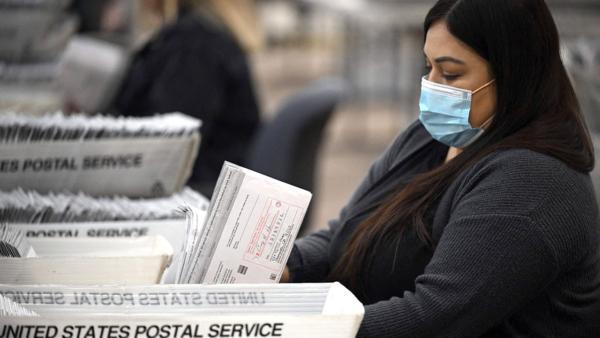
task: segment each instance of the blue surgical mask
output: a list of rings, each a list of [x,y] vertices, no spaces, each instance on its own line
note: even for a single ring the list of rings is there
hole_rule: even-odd
[[[464,148],[471,144],[480,137],[484,130],[484,126],[491,122],[492,118],[487,121],[479,128],[472,128],[469,122],[469,117],[471,109],[472,96],[476,93],[492,84],[496,80],[492,80],[481,87],[474,91],[467,90],[440,84],[430,81],[423,77],[422,82],[420,101],[420,114],[419,119],[431,135],[435,139],[451,147]]]

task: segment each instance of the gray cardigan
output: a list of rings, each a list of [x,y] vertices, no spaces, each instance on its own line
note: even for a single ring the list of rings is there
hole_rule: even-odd
[[[358,337],[505,337],[528,336],[561,337],[600,337],[600,227],[597,203],[589,176],[571,169],[557,159],[527,150],[516,149],[493,153],[466,171],[453,182],[442,197],[431,219],[433,239],[436,245],[421,272],[415,277],[413,290],[399,287],[395,296],[368,305]],[[296,241],[288,264],[293,282],[324,282],[346,241],[338,239],[350,222],[351,216],[379,195],[370,193],[383,188],[379,183],[395,168],[408,161],[426,161],[435,142],[417,121],[403,133],[372,166],[369,172],[337,219],[331,222],[329,228]],[[381,256],[381,260],[393,260],[388,256]],[[366,276],[376,280],[379,276]]]

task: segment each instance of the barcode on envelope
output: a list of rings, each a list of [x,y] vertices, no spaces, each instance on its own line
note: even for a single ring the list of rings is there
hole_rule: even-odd
[[[239,265],[237,273],[238,272],[239,274],[246,275],[248,268],[248,267],[243,265]]]

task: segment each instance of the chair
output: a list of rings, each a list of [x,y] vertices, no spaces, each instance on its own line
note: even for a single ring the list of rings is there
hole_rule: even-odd
[[[247,162],[248,168],[279,180],[304,189],[313,192],[315,180],[316,162],[322,140],[323,132],[337,104],[342,100],[345,89],[341,81],[330,79],[316,82],[286,100],[277,112],[273,120],[265,124],[258,133],[251,148]],[[310,208],[300,229],[301,233],[309,227],[310,219]],[[315,195],[310,205],[315,205]]]

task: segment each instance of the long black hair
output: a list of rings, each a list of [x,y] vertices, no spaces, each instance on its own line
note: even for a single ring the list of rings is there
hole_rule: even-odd
[[[576,96],[560,57],[558,32],[548,8],[543,0],[439,0],[429,12],[424,23],[425,33],[435,23],[444,21],[451,34],[466,44],[488,62],[496,80],[497,104],[493,121],[480,138],[453,159],[431,171],[420,175],[391,196],[375,211],[356,228],[340,260],[331,273],[329,279],[338,280],[350,287],[356,292],[363,292],[359,275],[373,258],[371,248],[380,244],[384,239],[399,238],[408,227],[413,227],[421,240],[433,247],[425,217],[431,205],[441,196],[456,177],[487,155],[502,149],[522,148],[531,150],[557,158],[573,169],[582,172],[592,171],[594,164],[593,147],[579,108]]]

